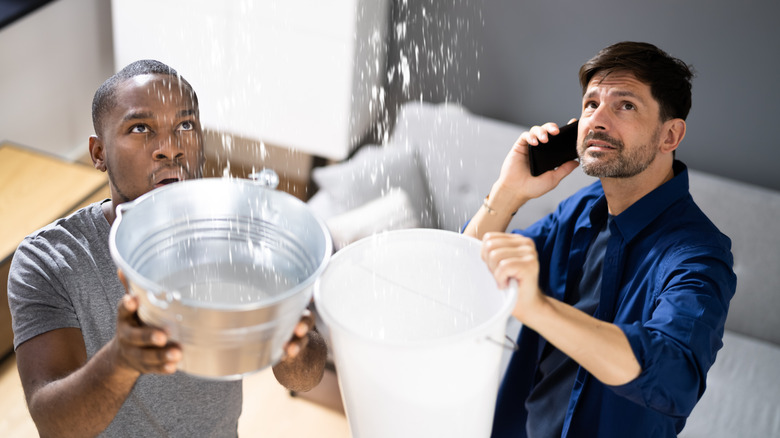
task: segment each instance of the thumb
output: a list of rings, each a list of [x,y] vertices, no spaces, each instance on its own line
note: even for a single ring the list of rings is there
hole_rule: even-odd
[[[121,299],[118,308],[118,320],[126,320],[132,323],[137,322],[137,312],[139,305],[137,297],[135,297],[129,294],[125,294]]]

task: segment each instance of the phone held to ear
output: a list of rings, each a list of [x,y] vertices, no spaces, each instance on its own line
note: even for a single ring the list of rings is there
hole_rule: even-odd
[[[535,177],[540,175],[545,172],[556,168],[564,163],[578,158],[576,141],[577,143],[578,127],[578,120],[573,123],[560,127],[558,135],[549,135],[547,143],[539,143],[537,146],[529,145],[529,159],[531,175]]]

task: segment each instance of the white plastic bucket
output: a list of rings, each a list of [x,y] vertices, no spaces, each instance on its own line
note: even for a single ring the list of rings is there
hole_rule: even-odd
[[[352,436],[358,438],[407,437],[489,437],[500,375],[500,365],[505,343],[506,326],[517,293],[499,289],[479,254],[480,244],[478,240],[452,232],[428,229],[390,231],[372,236],[351,244],[335,254],[325,272],[315,284],[314,294],[317,310],[329,330],[339,382]]]

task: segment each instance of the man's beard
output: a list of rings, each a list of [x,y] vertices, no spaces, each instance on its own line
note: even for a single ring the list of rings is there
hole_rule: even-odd
[[[628,178],[638,175],[650,166],[656,157],[656,146],[660,137],[660,130],[656,130],[649,142],[627,152],[623,142],[600,132],[590,132],[583,141],[583,147],[589,140],[594,139],[608,142],[615,150],[615,152],[589,151],[585,148],[580,154],[580,161],[583,171],[588,175],[596,177],[617,178]],[[608,154],[615,154],[616,156],[604,161],[598,160]],[[585,157],[587,153],[589,158]]]

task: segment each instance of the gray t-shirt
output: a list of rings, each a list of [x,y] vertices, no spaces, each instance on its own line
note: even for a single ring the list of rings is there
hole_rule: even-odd
[[[15,348],[29,339],[52,330],[71,327],[81,329],[89,359],[113,337],[116,328],[117,306],[125,291],[116,274],[116,268],[109,252],[109,225],[102,212],[101,203],[94,203],[31,234],[21,243],[14,256],[9,274],[8,295],[13,322]],[[237,425],[242,405],[242,381],[222,382],[200,379],[180,372],[170,376],[142,375],[117,415],[102,436],[153,437],[224,437],[237,435]]]

